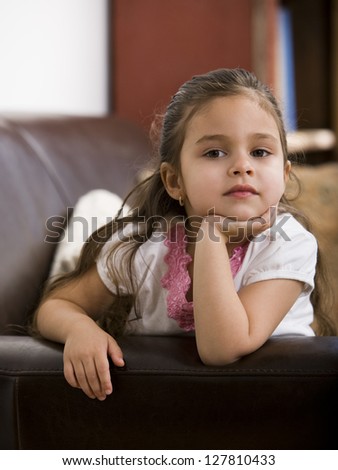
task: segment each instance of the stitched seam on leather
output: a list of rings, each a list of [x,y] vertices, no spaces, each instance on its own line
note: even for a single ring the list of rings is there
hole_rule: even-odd
[[[249,371],[245,372],[226,371],[215,371],[215,373],[205,373],[194,370],[190,371],[172,370],[167,371],[157,370],[143,370],[126,371],[119,371],[118,376],[123,377],[123,375],[130,377],[134,376],[135,377],[140,376],[157,377],[185,377],[189,378],[197,377],[206,379],[206,380],[214,378],[239,378],[243,379],[248,378],[268,378],[287,377],[296,379],[309,377],[316,378],[333,378],[338,377],[338,370],[328,371],[314,371],[310,372],[293,370],[279,371]],[[15,371],[4,374],[8,376],[27,377],[63,377],[64,375],[63,371],[59,370],[32,370],[30,371]]]
[[[61,369],[44,369],[46,368],[40,369],[17,369],[10,368],[6,369],[0,369],[0,374],[5,374],[14,375],[17,373],[22,374],[22,375],[26,373],[28,374],[33,372],[37,372],[41,373],[42,372],[46,372],[63,373],[63,370]]]
[[[205,376],[205,377],[222,374],[225,376],[236,375],[250,375],[275,374],[273,375],[282,374],[299,374],[312,376],[313,375],[334,375],[338,374],[338,369],[315,369],[310,371],[302,369],[214,369],[210,370],[190,369],[179,369],[143,368],[138,369],[136,368],[121,370],[113,369],[113,372],[121,374],[146,373],[172,374],[173,373],[182,375],[187,374],[195,374],[199,376]],[[14,375],[18,373],[22,375],[34,373],[48,373],[63,374],[63,369],[57,369],[34,368],[30,369],[17,369],[10,368],[6,369],[0,369],[0,373]]]
[[[289,372],[298,373],[319,373],[323,374],[328,373],[338,373],[338,369],[317,369],[309,370],[297,368],[295,369],[288,368],[282,369],[269,368],[237,369],[231,369],[215,368],[202,370],[198,369],[177,369],[173,368],[169,369],[163,368],[128,368],[123,370],[113,369],[114,370],[122,373],[127,372],[160,372],[164,373],[171,372],[177,372],[184,373],[188,372],[199,373],[204,375],[213,374],[214,372],[227,374],[230,373],[255,373],[278,372],[285,373]],[[0,372],[39,372],[62,372],[64,369],[46,368],[26,368],[22,369],[16,368],[1,368]]]
[[[283,374],[294,374],[299,373],[307,375],[312,375],[314,374],[319,375],[334,374],[338,374],[338,369],[316,369],[311,371],[300,369],[215,369],[203,371],[196,369],[159,369],[155,368],[151,369],[134,369],[128,369],[124,371],[120,371],[120,373],[128,372],[131,373],[135,372],[136,373],[140,372],[142,373],[151,372],[170,373],[174,372],[183,374],[186,373],[194,373],[200,375],[207,376],[211,376],[215,373],[223,373],[225,376],[233,374],[240,375],[247,375],[271,373],[276,374],[280,373]]]

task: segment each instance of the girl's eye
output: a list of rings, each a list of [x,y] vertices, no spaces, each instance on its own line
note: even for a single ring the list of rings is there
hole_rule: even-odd
[[[225,155],[225,152],[221,150],[217,149],[214,149],[210,150],[205,153],[204,152],[204,156],[208,157],[212,159],[215,159],[226,156]]]
[[[257,149],[251,152],[251,153],[253,157],[257,157],[260,158],[269,156],[271,153],[268,151],[264,149]]]

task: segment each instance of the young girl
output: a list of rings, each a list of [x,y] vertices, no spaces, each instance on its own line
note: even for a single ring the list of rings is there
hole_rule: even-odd
[[[54,282],[47,290],[35,315],[35,327],[42,336],[64,344],[64,371],[66,379],[72,386],[81,388],[89,397],[102,400],[112,392],[108,355],[116,366],[124,366],[123,354],[115,339],[120,334],[174,335],[194,333],[200,358],[206,365],[226,365],[258,349],[272,335],[312,335],[313,310],[310,295],[315,298],[319,324],[324,334],[333,333],[319,306],[320,294],[313,295],[317,256],[317,240],[294,217],[295,212],[283,196],[291,165],[288,159],[286,137],[280,110],[271,92],[250,73],[241,69],[220,69],[194,78],[183,85],[172,99],[164,116],[158,149],[158,162],[152,174],[135,188],[126,199],[132,210],[126,218],[118,215],[112,223],[97,231],[85,245],[76,270]]]

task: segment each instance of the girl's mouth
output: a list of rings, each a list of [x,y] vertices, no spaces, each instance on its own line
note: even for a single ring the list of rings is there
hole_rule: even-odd
[[[250,185],[234,185],[231,189],[224,194],[227,196],[238,198],[245,198],[250,197],[256,195],[258,195],[258,193],[254,187]]]

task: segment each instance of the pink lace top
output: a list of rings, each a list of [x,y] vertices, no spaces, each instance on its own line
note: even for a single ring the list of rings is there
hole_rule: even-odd
[[[168,266],[168,270],[161,280],[161,285],[168,290],[167,301],[168,316],[176,320],[179,326],[184,330],[188,332],[194,330],[193,302],[188,302],[186,296],[191,284],[191,280],[187,268],[188,264],[192,261],[192,257],[186,252],[186,247],[185,230],[183,225],[178,224],[169,231],[168,237],[163,244],[168,247],[168,251],[165,256],[164,260]],[[230,260],[232,275],[235,276],[241,265],[247,250],[248,244],[235,248]]]

